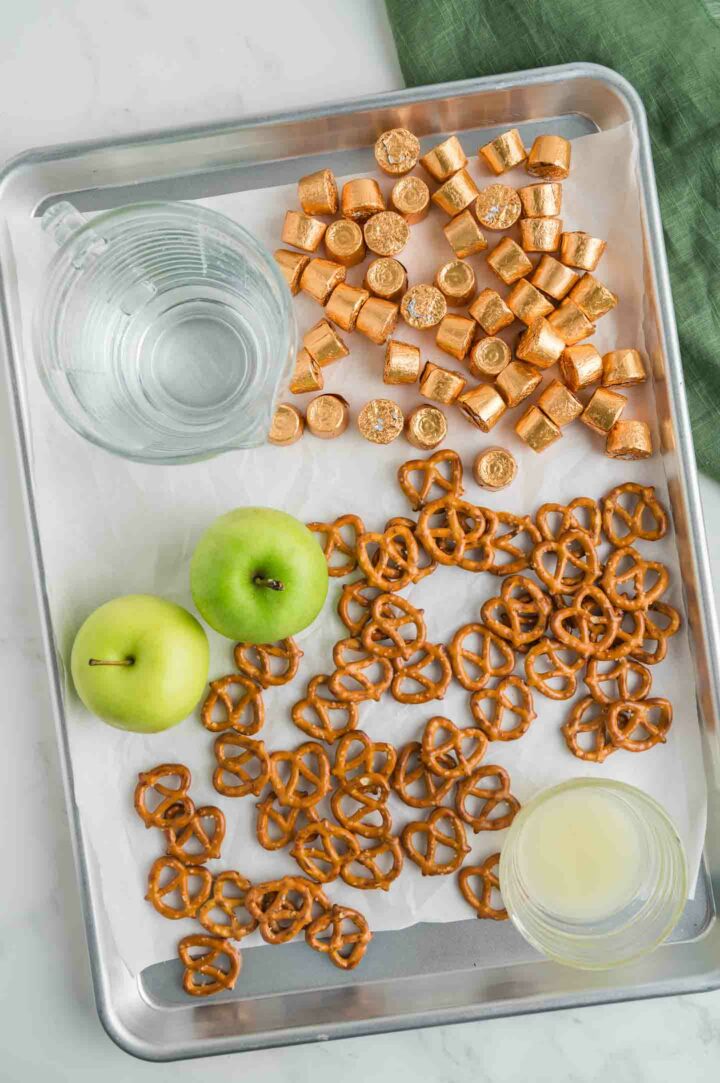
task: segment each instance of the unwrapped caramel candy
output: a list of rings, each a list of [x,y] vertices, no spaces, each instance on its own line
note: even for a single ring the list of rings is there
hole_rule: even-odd
[[[409,225],[416,224],[426,217],[430,208],[430,192],[428,186],[419,176],[406,176],[397,181],[391,192],[391,202],[396,212],[400,214]]]
[[[474,338],[476,327],[475,321],[469,318],[454,314],[445,315],[437,327],[436,336],[436,344],[438,348],[458,360],[464,360]]]
[[[303,177],[298,182],[298,197],[303,210],[308,215],[333,215],[337,213],[338,207],[338,190],[334,175],[330,169],[322,169]]]
[[[499,175],[522,163],[528,156],[518,129],[513,128],[480,147],[478,151],[481,160],[487,164],[493,173]]]
[[[537,406],[531,405],[515,425],[515,430],[519,437],[534,451],[540,453],[563,435],[559,429]]]
[[[492,447],[484,450],[477,455],[473,464],[473,475],[477,484],[486,490],[497,491],[504,488],[513,481],[517,473],[517,464],[515,458],[507,449],[500,447]]]
[[[650,457],[653,451],[652,438],[649,426],[646,422],[634,420],[618,420],[608,434],[606,444],[606,454],[612,458],[624,460],[638,460]]]
[[[417,346],[394,339],[388,339],[386,346],[383,377],[383,382],[390,385],[397,385],[417,382],[421,367],[421,355],[420,350]]]
[[[529,326],[537,319],[547,315],[554,310],[553,304],[533,285],[526,279],[520,279],[512,288],[506,299],[507,305],[517,318]]]
[[[553,379],[538,397],[537,404],[544,413],[560,428],[570,423],[583,413],[583,405],[561,380]]]
[[[430,152],[420,158],[420,163],[434,180],[441,183],[466,166],[467,158],[457,137],[453,135],[433,148]]]
[[[422,405],[415,408],[407,418],[406,427],[406,438],[411,445],[423,450],[433,450],[444,440],[447,434],[447,423],[444,415],[441,410],[434,406]]]
[[[571,152],[571,146],[568,140],[560,136],[547,134],[537,136],[528,155],[526,166],[528,173],[553,181],[563,180],[568,176],[570,168]]]
[[[512,354],[509,345],[500,337],[488,336],[478,340],[473,346],[468,357],[468,366],[472,374],[480,378],[486,377],[495,378],[510,363]]]
[[[405,422],[403,412],[397,404],[389,399],[379,398],[368,402],[361,410],[357,419],[358,428],[362,436],[368,441],[378,444],[388,444],[397,438],[403,430]]]
[[[627,398],[623,395],[601,386],[594,393],[581,415],[581,420],[596,432],[603,434],[608,433],[618,420],[627,403]]]
[[[500,295],[495,290],[487,288],[479,293],[469,309],[470,314],[488,335],[496,335],[497,332],[513,323],[514,315]]]
[[[377,164],[384,173],[395,176],[400,176],[411,171],[417,164],[420,154],[420,145],[416,136],[408,130],[403,128],[396,128],[382,133],[376,141],[374,151]]]
[[[498,244],[486,257],[487,262],[494,272],[509,286],[527,275],[533,268],[532,263],[521,247],[514,241],[508,237],[504,237]]]
[[[496,378],[495,385],[502,395],[508,407],[512,408],[531,395],[542,379],[542,374],[538,369],[520,361],[513,361],[504,368]]]
[[[283,249],[277,249],[274,253],[274,257],[280,268],[281,272],[287,283],[292,294],[296,295],[300,289],[300,278],[310,258],[309,256]]]
[[[315,252],[323,238],[326,228],[326,224],[301,212],[291,210],[286,212],[281,238],[284,243],[308,252]]]
[[[444,405],[449,405],[455,402],[465,388],[466,380],[462,374],[436,365],[428,361],[424,367],[420,380],[420,391],[423,396]]]
[[[455,254],[461,259],[487,248],[487,240],[470,211],[464,210],[443,227],[445,235]]]
[[[475,203],[475,212],[480,224],[491,230],[502,230],[510,228],[519,218],[522,210],[520,198],[516,190],[509,186],[502,184],[492,184],[480,191]]]
[[[408,289],[402,299],[400,309],[403,318],[408,325],[419,330],[427,329],[438,325],[447,312],[447,303],[443,294],[437,287],[427,284],[419,284]]]
[[[269,442],[279,446],[289,446],[299,440],[303,433],[304,427],[304,420],[300,411],[293,405],[286,403],[282,403],[275,409],[268,437]]]
[[[325,394],[317,397],[308,404],[306,411],[306,424],[308,431],[318,438],[331,439],[341,435],[347,429],[349,422],[349,405],[343,397],[337,394]]]
[[[483,432],[489,432],[501,417],[507,408],[505,401],[496,388],[489,384],[482,384],[465,391],[458,397],[457,404],[466,418]]]

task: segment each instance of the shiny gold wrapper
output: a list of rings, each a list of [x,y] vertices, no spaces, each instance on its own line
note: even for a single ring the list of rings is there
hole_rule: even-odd
[[[447,313],[447,302],[441,291],[434,286],[426,284],[419,284],[410,288],[404,295],[401,302],[401,313],[403,318],[408,325],[418,330],[427,329],[438,325]]]
[[[618,302],[618,297],[589,273],[585,273],[570,292],[570,299],[574,301],[589,320],[594,321],[598,319],[614,308]]]
[[[358,178],[346,182],[343,187],[341,198],[341,210],[343,216],[358,222],[363,222],[372,215],[385,209],[385,201],[381,190],[377,182],[371,178]]]
[[[446,237],[457,256],[461,259],[487,248],[487,240],[470,211],[466,210],[449,221],[443,228]]]
[[[604,386],[630,386],[642,383],[648,378],[643,360],[638,350],[629,348],[612,350],[605,354],[602,359],[603,371],[602,382]]]
[[[394,176],[400,176],[411,171],[416,165],[420,156],[420,145],[416,136],[408,130],[403,128],[397,128],[386,131],[379,136],[375,144],[374,152],[376,161],[379,167],[384,173]]]
[[[408,442],[413,446],[422,450],[432,450],[440,445],[447,435],[447,421],[441,410],[434,406],[422,405],[415,408],[407,418],[405,433]]]
[[[420,350],[417,346],[394,339],[389,339],[386,344],[383,378],[383,382],[389,385],[397,385],[413,383],[419,379],[421,364],[421,355]]]
[[[302,348],[298,353],[294,372],[289,385],[290,392],[294,394],[302,394],[321,391],[324,385],[324,378],[320,367],[306,348]]]
[[[477,484],[484,489],[492,491],[498,491],[508,486],[515,479],[517,472],[517,464],[513,455],[503,447],[492,447],[484,450],[477,455],[473,464],[473,477]]]
[[[492,269],[505,284],[510,285],[532,272],[533,266],[527,255],[517,243],[508,237],[504,237],[498,244],[485,258]]]
[[[327,439],[332,439],[339,436],[347,429],[349,422],[349,405],[343,397],[337,394],[325,394],[317,397],[308,404],[306,411],[306,424],[308,431],[318,438]]]
[[[396,327],[398,319],[398,304],[376,297],[371,296],[364,304],[361,309],[356,322],[356,330],[363,334],[376,344],[384,344]]]
[[[516,354],[519,359],[526,361],[542,369],[549,368],[559,359],[565,347],[564,341],[551,326],[548,319],[541,317],[532,323],[519,339],[516,349]]]
[[[344,357],[349,355],[349,350],[335,330],[326,320],[322,319],[305,334],[302,345],[321,368],[340,360]]]
[[[284,243],[307,252],[312,252],[316,251],[322,240],[326,230],[326,224],[301,212],[291,210],[286,213],[280,240]]]
[[[274,257],[293,295],[298,294],[300,287],[300,279],[305,268],[310,260],[310,256],[278,248],[274,253]]]
[[[561,337],[566,345],[572,345],[594,334],[596,329],[595,324],[590,321],[574,301],[569,297],[562,301],[559,307],[548,317],[548,321],[556,334]]]
[[[324,305],[337,285],[345,280],[346,268],[342,265],[333,261],[320,258],[312,258],[302,273],[300,281],[300,288],[316,300],[319,304]]]
[[[336,287],[325,305],[325,313],[327,318],[342,329],[349,332],[354,331],[360,310],[371,294],[365,289],[352,286],[347,283],[342,283]]]
[[[303,177],[298,181],[298,197],[303,210],[308,215],[333,215],[337,213],[339,200],[337,186],[334,175],[330,169],[323,169]]]
[[[581,416],[581,420],[592,429],[598,433],[605,434],[609,432],[618,420],[627,403],[627,397],[606,388],[601,387],[596,390],[586,406]]]
[[[521,187],[518,192],[522,205],[524,216],[529,218],[544,217],[556,217],[560,215],[562,204],[562,186],[558,183],[541,183]]]
[[[378,398],[367,403],[361,410],[357,419],[358,428],[361,434],[366,440],[378,444],[389,444],[401,434],[404,428],[405,422],[404,414],[400,408],[393,400]]]
[[[441,183],[466,166],[467,159],[460,142],[456,136],[451,136],[420,158],[420,164],[431,176],[434,180]]]
[[[444,352],[458,360],[463,360],[472,344],[477,325],[473,319],[454,314],[447,314],[437,327],[436,336],[436,345]]]
[[[561,181],[569,176],[571,156],[571,144],[567,139],[556,135],[539,135],[535,139],[528,155],[526,167],[529,174],[553,181]]]
[[[606,248],[606,242],[598,238],[593,237],[582,231],[575,231],[561,234],[560,257],[561,262],[569,266],[579,268],[586,271],[594,271]]]
[[[561,380],[553,379],[538,397],[537,404],[548,417],[560,428],[570,423],[583,413],[583,405]]]
[[[282,403],[275,409],[268,437],[269,442],[279,446],[288,446],[298,441],[302,436],[304,429],[304,419],[301,412],[293,405],[286,403]]]
[[[510,228],[520,217],[522,207],[519,195],[514,188],[501,184],[493,184],[481,190],[475,202],[475,212],[480,224],[491,230],[502,230]]]
[[[458,258],[445,264],[436,272],[434,284],[443,292],[449,306],[465,306],[473,296],[475,290],[476,280],[475,272],[471,265]]]
[[[506,303],[515,316],[527,325],[532,324],[537,319],[547,315],[555,309],[553,305],[537,288],[524,278],[517,281],[506,298]]]
[[[420,391],[423,396],[444,405],[449,405],[455,402],[466,386],[466,381],[462,374],[436,365],[428,361],[423,370],[420,380]]]
[[[329,224],[325,234],[325,247],[328,257],[346,267],[350,267],[359,264],[365,257],[366,251],[362,228],[357,223],[349,219],[341,218]]]
[[[504,368],[496,378],[495,385],[502,395],[508,407],[512,408],[531,395],[542,380],[542,374],[537,368],[519,361],[513,361]]]
[[[500,374],[511,361],[511,350],[507,343],[501,338],[490,336],[479,339],[473,346],[468,357],[468,366],[472,374],[479,378],[488,377],[493,378]]]
[[[402,296],[407,288],[407,272],[403,265],[393,258],[384,257],[373,260],[367,267],[363,284],[371,293],[383,299],[393,301]]]
[[[514,315],[500,295],[494,290],[487,288],[479,293],[469,309],[469,313],[479,324],[488,335],[496,335],[498,331],[512,324],[514,320]]]
[[[397,255],[405,246],[409,237],[409,226],[403,217],[395,211],[384,211],[370,217],[365,223],[363,231],[366,245],[369,250],[380,256],[389,257]]]
[[[409,225],[416,224],[426,217],[430,208],[430,192],[428,186],[419,176],[408,176],[400,179],[394,186],[391,193],[391,203],[397,213],[401,215]]]
[[[606,444],[606,454],[612,458],[624,460],[638,460],[650,457],[653,452],[652,436],[649,426],[646,422],[634,420],[619,420],[612,428],[608,434]]]
[[[533,284],[555,300],[560,301],[566,296],[579,279],[577,273],[570,268],[565,266],[552,256],[548,255],[543,255],[530,279]]]
[[[519,223],[521,246],[526,252],[555,252],[559,247],[562,230],[562,221],[557,218],[541,218],[524,218]]]
[[[504,400],[496,388],[489,384],[481,384],[462,393],[456,401],[465,418],[484,432],[489,432],[501,417],[507,408]]]
[[[518,165],[527,158],[527,151],[523,144],[519,131],[515,129],[511,129],[495,138],[487,144],[479,148],[478,153],[480,157],[497,176]]]
[[[561,356],[559,365],[561,376],[565,383],[571,390],[576,391],[588,386],[600,380],[603,373],[603,365],[601,356],[595,347],[590,344],[580,344],[565,348]]]
[[[515,425],[516,434],[534,451],[540,453],[563,435],[560,429],[537,407],[532,404]]]
[[[467,171],[462,169],[447,180],[431,197],[432,201],[450,216],[455,216],[467,208],[476,198],[478,194],[477,186]]]

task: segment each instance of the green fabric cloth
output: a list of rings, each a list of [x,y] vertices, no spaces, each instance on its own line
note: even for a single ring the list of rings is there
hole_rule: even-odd
[[[720,481],[720,158],[720,25],[712,15],[720,13],[719,0],[525,0],[385,0],[407,85],[421,85],[578,61],[595,62],[617,70],[631,82],[642,97],[648,115],[698,467]]]

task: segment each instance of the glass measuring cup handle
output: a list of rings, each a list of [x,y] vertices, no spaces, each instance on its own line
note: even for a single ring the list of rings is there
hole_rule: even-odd
[[[60,201],[46,210],[41,219],[41,227],[46,234],[53,239],[60,248],[69,246],[72,265],[79,270],[85,268],[97,258],[107,247],[107,241],[89,226],[88,219],[68,201]]]

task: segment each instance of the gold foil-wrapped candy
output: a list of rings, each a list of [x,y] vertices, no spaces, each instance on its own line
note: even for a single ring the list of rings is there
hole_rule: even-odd
[[[598,238],[593,237],[582,231],[563,233],[561,237],[560,254],[560,261],[569,266],[579,268],[586,271],[594,271],[606,248],[606,242]]]
[[[324,306],[336,286],[345,280],[346,269],[343,265],[330,260],[319,258],[311,258],[300,277],[300,287],[302,291],[307,293],[319,303]]]
[[[326,230],[326,223],[320,221],[301,212],[289,210],[285,216],[281,237],[283,243],[307,252],[312,252],[316,251],[322,240]]]
[[[434,406],[422,405],[415,408],[408,417],[406,423],[406,438],[411,445],[422,450],[432,450],[441,444],[447,434],[447,421],[441,410]]]
[[[368,249],[379,256],[390,257],[397,255],[405,246],[409,237],[409,226],[403,217],[395,211],[383,211],[370,217],[364,224],[364,238]]]
[[[430,362],[426,362],[420,378],[420,391],[423,396],[443,405],[449,405],[455,402],[465,388],[466,381],[463,375],[455,371],[446,369]]]
[[[505,284],[510,285],[527,275],[534,268],[527,255],[517,243],[508,237],[504,237],[492,251],[487,254],[486,259],[489,265]]]
[[[596,329],[594,323],[590,321],[584,313],[571,298],[567,296],[548,318],[548,322],[557,335],[562,338],[566,345],[572,345],[594,334]]]
[[[558,217],[561,211],[562,203],[562,185],[553,182],[528,185],[520,188],[518,192],[522,205],[524,216],[529,218],[544,217]]]
[[[274,253],[274,257],[293,295],[298,294],[300,287],[300,278],[311,257],[307,255],[283,249],[277,249]]]
[[[575,271],[560,262],[552,256],[547,254],[542,256],[530,280],[533,284],[555,300],[560,301],[565,297],[577,282],[579,277]]]
[[[410,288],[404,295],[401,302],[401,313],[403,318],[408,325],[419,330],[427,329],[438,325],[447,313],[447,303],[443,294],[437,287],[427,284],[419,284]]]
[[[341,218],[329,224],[325,234],[325,248],[329,257],[336,262],[348,267],[356,265],[364,260],[366,251],[362,228],[357,223],[349,219]]]
[[[390,399],[379,398],[370,401],[361,410],[357,419],[358,428],[362,436],[367,440],[373,443],[385,445],[393,441],[402,433],[405,422],[404,414],[398,405]]]
[[[476,326],[475,321],[469,318],[454,314],[445,315],[437,327],[436,336],[436,345],[444,352],[458,360],[463,360],[471,346],[475,334]]]
[[[638,460],[650,457],[653,452],[652,436],[649,426],[646,422],[635,420],[621,420],[616,422],[608,434],[606,444],[606,454],[612,458],[624,460]]]
[[[492,491],[498,491],[508,486],[514,479],[517,473],[517,464],[515,458],[507,449],[500,447],[491,447],[484,450],[477,455],[473,464],[473,476],[477,484],[484,489]]]
[[[583,405],[566,385],[559,380],[553,379],[538,397],[537,404],[548,417],[560,428],[570,423],[583,413]]]
[[[289,385],[290,392],[294,394],[303,394],[322,390],[324,383],[322,372],[320,367],[306,348],[302,348],[298,353],[294,372]]]
[[[477,186],[466,170],[462,169],[447,180],[431,197],[432,201],[450,216],[455,216],[467,208],[476,198],[478,194]]]
[[[532,324],[537,319],[547,315],[554,310],[554,306],[539,290],[526,279],[520,279],[512,288],[506,299],[506,303],[515,316],[527,325]]]
[[[570,168],[571,152],[571,146],[568,140],[559,135],[537,135],[528,155],[526,166],[528,173],[553,181],[563,180],[568,176]]]
[[[482,384],[465,391],[458,397],[457,404],[466,419],[484,432],[489,432],[501,417],[507,408],[504,400],[497,390],[490,384]]]
[[[520,198],[516,190],[509,186],[502,184],[492,184],[481,190],[475,202],[475,212],[480,224],[491,230],[504,230],[510,228],[519,218],[522,210]]]
[[[461,259],[487,248],[487,240],[474,217],[469,210],[465,210],[454,218],[443,227],[443,232],[456,255]]]
[[[340,394],[323,394],[310,401],[306,410],[306,425],[309,432],[320,439],[332,439],[338,437],[347,429],[349,422],[349,406],[347,402]]]
[[[519,223],[521,246],[527,252],[554,252],[558,249],[562,232],[562,221],[558,218],[523,218]]]
[[[414,176],[406,176],[397,181],[391,192],[391,203],[396,212],[400,214],[409,225],[416,224],[426,217],[430,208],[430,191],[427,184],[420,177]]]
[[[275,409],[268,437],[270,443],[280,446],[287,446],[291,445],[301,438],[304,430],[304,420],[301,412],[293,405],[286,403],[282,403]]]
[[[516,347],[516,354],[519,359],[526,361],[542,369],[548,368],[560,358],[565,345],[563,340],[550,324],[551,316],[549,320],[544,317],[537,318],[521,336]]]
[[[603,375],[602,381],[604,386],[630,386],[642,383],[646,380],[647,374],[643,360],[638,350],[630,348],[612,350],[602,357]]]
[[[408,130],[403,128],[397,128],[386,131],[379,136],[375,144],[374,152],[376,161],[379,167],[384,173],[394,176],[400,176],[411,171],[417,164],[420,154],[420,145],[416,136]]]
[[[341,209],[343,216],[362,223],[372,215],[385,209],[385,201],[381,190],[377,182],[371,178],[358,178],[346,182],[343,187],[341,198]]]
[[[596,348],[590,344],[580,344],[565,348],[561,356],[559,366],[563,380],[571,390],[575,391],[588,386],[600,380],[603,372],[602,358]]]
[[[420,350],[417,346],[394,339],[388,339],[386,346],[383,377],[383,382],[389,385],[397,385],[413,383],[419,379],[421,364],[421,355]]]
[[[470,264],[460,259],[456,259],[445,264],[436,272],[434,284],[443,292],[449,306],[465,306],[474,295],[476,280],[475,272]]]
[[[451,136],[420,158],[420,164],[431,176],[434,180],[441,183],[466,166],[467,159],[460,142],[456,136]]]
[[[595,321],[604,315],[616,306],[618,302],[618,297],[589,273],[585,273],[570,292],[569,298],[576,303],[588,320]]]
[[[592,429],[598,433],[605,434],[609,432],[618,420],[627,403],[627,397],[606,388],[600,387],[594,393],[581,415],[581,420]]]
[[[378,297],[371,297],[363,304],[356,321],[356,329],[376,344],[384,344],[396,327],[398,319],[398,305]]]
[[[527,158],[527,153],[518,130],[514,128],[502,134],[479,148],[478,153],[480,157],[496,175],[500,175],[523,162]]]
[[[352,286],[345,282],[337,286],[326,303],[325,308],[326,317],[342,329],[349,332],[354,330],[360,310],[371,294],[365,289]]]
[[[298,182],[298,197],[303,210],[308,215],[333,215],[337,213],[339,200],[337,185],[334,175],[330,169],[322,169],[303,177]]]
[[[304,347],[320,367],[324,367],[342,359],[349,354],[349,350],[341,338],[327,320],[322,319],[305,334],[303,341]]]
[[[512,408],[531,395],[542,380],[542,375],[539,370],[531,365],[518,361],[513,361],[506,366],[496,378],[495,385],[502,395],[508,407]]]
[[[561,430],[537,407],[532,404],[515,425],[516,434],[534,451],[540,453],[562,436]]]
[[[491,336],[480,339],[472,346],[467,363],[472,374],[480,378],[493,378],[499,375],[511,360],[511,351],[509,346],[502,338]]]
[[[391,257],[382,257],[374,260],[367,266],[363,284],[371,293],[385,300],[394,301],[400,298],[405,292],[407,288],[407,273],[405,267],[397,260]]]
[[[469,309],[470,314],[488,335],[496,335],[497,332],[513,323],[515,317],[502,298],[495,290],[487,288],[479,293]]]

